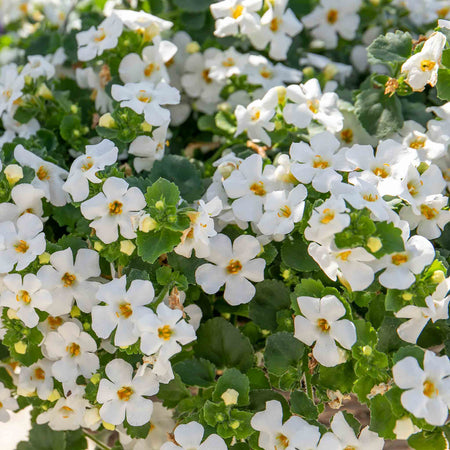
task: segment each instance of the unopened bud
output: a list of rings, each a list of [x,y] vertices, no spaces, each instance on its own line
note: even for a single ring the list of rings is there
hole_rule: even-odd
[[[125,254],[129,256],[133,253],[136,247],[130,240],[125,240],[120,242],[120,251]]]
[[[406,292],[402,294],[402,299],[406,301],[411,301],[413,297],[413,294],[409,293],[410,292]]]
[[[48,401],[53,402],[57,400],[61,397],[59,393],[56,389],[54,389],[47,399]]]
[[[237,420],[236,420],[234,421],[233,421],[229,424],[231,428],[235,430],[239,428],[240,424],[241,423]]]
[[[151,133],[150,132],[152,131],[152,124],[151,126],[148,122],[144,121],[141,125],[141,129],[145,132]]]
[[[23,172],[22,167],[16,164],[11,164],[7,166],[6,166],[4,170],[5,175],[10,186],[13,186],[19,181],[23,178]]]
[[[323,71],[324,77],[327,81],[333,79],[337,73],[338,72],[336,66],[333,64],[327,64],[324,69]]]
[[[199,44],[195,41],[193,41],[186,45],[186,52],[190,54],[198,53],[199,52],[201,48]]]
[[[276,89],[278,96],[278,102],[279,104],[283,104],[285,102],[286,98],[286,88],[283,86],[277,86]]]
[[[75,304],[72,308],[70,313],[72,318],[77,317],[79,317],[81,314],[81,312],[79,308],[78,308]]]
[[[94,244],[94,249],[98,252],[100,252],[104,247],[104,246],[101,242],[97,241]]]
[[[363,355],[364,354],[366,356],[370,356],[372,353],[372,348],[369,346],[367,345],[362,348]]]
[[[16,310],[9,308],[7,311],[7,317],[11,320],[20,320],[16,313]]]
[[[235,390],[230,388],[225,391],[221,396],[221,397],[224,402],[226,406],[234,405],[237,404],[238,396],[239,398],[239,393]]]
[[[99,126],[106,128],[114,128],[116,125],[116,123],[114,119],[110,113],[105,113],[107,114],[102,115],[99,120]]]
[[[302,72],[303,72],[304,77],[309,79],[310,78],[314,77],[314,68],[310,66],[306,66],[308,67],[303,68]]]
[[[114,431],[115,429],[115,425],[108,423],[104,421],[102,421],[102,424],[104,428],[110,431]]]
[[[380,238],[376,237],[370,237],[367,241],[366,245],[370,250],[373,254],[374,253],[378,251],[382,248],[382,242]]]
[[[152,218],[148,215],[146,215],[140,220],[139,225],[139,230],[145,233],[147,233],[153,230],[157,227],[157,222]]]
[[[53,95],[52,93],[45,83],[42,83],[38,88],[36,92],[36,96],[49,100],[51,100],[53,99]]]
[[[97,384],[98,384],[101,378],[101,375],[98,373],[97,373],[93,375],[90,379],[91,382],[96,385]]]
[[[48,264],[50,260],[51,254],[47,252],[45,252],[40,255],[39,256],[39,263],[42,264]]]
[[[164,201],[160,200],[155,203],[155,205],[156,209],[161,210],[163,210],[165,206]]]
[[[16,343],[15,342],[14,347],[15,351],[19,354],[25,354],[27,349],[27,344],[26,344],[22,341],[20,341]]]
[[[421,176],[429,167],[429,165],[425,162],[422,161],[417,168],[417,170]]]
[[[78,106],[74,104],[72,104],[70,108],[71,112],[74,114],[76,114],[78,111]]]
[[[438,284],[445,280],[445,275],[443,271],[441,270],[436,270],[433,274],[431,278],[431,279],[433,282]]]

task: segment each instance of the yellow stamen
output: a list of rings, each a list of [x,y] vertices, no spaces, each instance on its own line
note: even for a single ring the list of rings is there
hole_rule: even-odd
[[[428,397],[431,398],[436,396],[439,394],[439,390],[435,387],[434,383],[428,380],[426,380],[423,384],[423,394]]]
[[[69,418],[72,413],[74,413],[74,410],[71,408],[67,406],[64,406],[60,408],[60,411],[64,414],[61,416],[65,419]]]
[[[425,59],[421,61],[420,66],[421,70],[425,72],[428,71],[430,71],[435,67],[436,63],[435,61]]]
[[[260,114],[261,114],[259,110],[256,110],[251,117],[252,122],[253,121],[256,121],[260,119]]]
[[[212,80],[209,75],[209,69],[206,69],[202,71],[202,77],[207,84],[209,84],[213,81]]]
[[[226,269],[229,274],[235,274],[239,273],[242,269],[242,265],[239,260],[237,260],[231,259]]]
[[[282,20],[276,17],[271,20],[269,27],[272,32],[277,32],[282,22]]]
[[[308,100],[307,102],[307,106],[310,111],[314,114],[317,114],[319,110],[319,106],[320,106],[319,100],[315,99],[313,100]]]
[[[350,251],[352,250],[346,250],[348,251],[344,251],[337,254],[336,257],[342,260],[343,261],[347,261],[352,252]]]
[[[420,207],[421,214],[428,220],[431,220],[436,217],[439,213],[437,209],[429,207],[428,205],[422,204]]]
[[[144,70],[144,73],[146,77],[150,77],[155,70],[159,70],[160,68],[159,64],[151,63],[147,65]]]
[[[228,57],[222,62],[222,66],[227,67],[233,67],[235,64],[235,62],[233,58],[232,57]]]
[[[148,94],[146,90],[139,90],[137,97],[138,100],[145,103],[149,103],[152,101],[152,97]]]
[[[21,301],[26,304],[32,303],[31,302],[31,297],[27,291],[25,290],[20,290],[16,296],[16,300],[19,302]]]
[[[319,329],[323,332],[327,332],[330,330],[330,326],[327,320],[322,318],[321,318],[317,320],[317,325]]]
[[[255,195],[260,196],[264,196],[266,193],[265,186],[264,188],[264,183],[261,181],[253,183],[250,187],[250,189],[254,194]]]
[[[75,282],[76,280],[76,276],[67,272],[61,277],[61,279],[63,283],[64,287],[68,287],[72,286]]]
[[[313,168],[320,169],[325,169],[329,167],[329,163],[327,161],[323,160],[321,156],[319,155],[315,155],[313,162]]]
[[[233,19],[235,19],[239,18],[242,14],[244,10],[244,8],[242,5],[238,5],[233,9],[231,9],[231,15]]]
[[[405,254],[398,253],[391,256],[391,260],[393,264],[398,266],[408,261],[408,256]]]
[[[106,34],[103,28],[99,28],[94,39],[95,42],[99,42],[103,41],[106,37]]]
[[[117,317],[121,316],[127,319],[128,318],[132,315],[133,311],[131,307],[131,304],[127,302],[126,302],[119,304],[119,311],[115,313]]]
[[[279,211],[277,215],[281,218],[282,217],[289,218],[291,215],[291,210],[289,206],[288,205],[284,205]]]
[[[335,215],[335,212],[332,210],[328,208],[327,208],[323,210],[323,217],[320,221],[321,223],[326,224],[327,224],[334,219]]]
[[[374,202],[378,200],[379,199],[378,195],[369,193],[370,194],[367,194],[363,195],[363,199],[369,202]]]
[[[343,141],[347,143],[349,143],[353,142],[354,133],[353,133],[352,129],[348,128],[341,131],[340,136]]]
[[[118,398],[122,401],[128,401],[131,399],[130,398],[134,392],[132,388],[129,386],[124,386],[117,391]]]
[[[63,321],[61,317],[57,317],[49,316],[47,317],[47,321],[48,323],[50,328],[53,330],[57,329],[58,327],[62,325]]]
[[[42,181],[44,180],[48,180],[50,177],[48,171],[44,166],[40,166],[36,173],[37,178]]]
[[[45,378],[45,371],[41,368],[39,367],[34,370],[34,377],[39,380],[44,380]]]
[[[331,24],[335,24],[338,19],[339,12],[335,9],[330,9],[327,14],[327,22]]]
[[[88,156],[89,157],[86,157],[85,163],[81,166],[81,170],[84,172],[89,170],[89,169],[93,167],[93,164],[92,157]]]
[[[116,201],[110,203],[109,206],[109,214],[112,215],[118,215],[122,214],[122,210],[123,204],[120,202],[116,200]]]
[[[79,355],[80,353],[80,346],[74,342],[68,346],[66,347],[66,351],[73,357],[75,357]]]
[[[166,341],[170,339],[173,333],[173,332],[169,325],[165,325],[162,327],[158,328],[158,337]]]
[[[28,251],[29,247],[29,246],[26,241],[22,240],[19,240],[14,246],[15,250],[19,253],[25,253]]]
[[[260,74],[263,78],[268,79],[272,78],[272,72],[266,67],[265,67],[260,70]]]
[[[426,143],[426,137],[417,137],[415,140],[409,143],[409,147],[410,147],[417,150],[422,149],[423,149]]]
[[[280,433],[280,434],[277,435],[276,440],[277,441],[276,450],[287,449],[285,448],[289,447],[289,439],[284,435]]]

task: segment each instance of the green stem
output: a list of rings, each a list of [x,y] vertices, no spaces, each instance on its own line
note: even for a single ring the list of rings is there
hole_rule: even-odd
[[[156,299],[152,304],[152,306],[157,307],[163,300],[166,295],[169,291],[172,285],[172,283],[169,283],[162,289],[160,293]]]
[[[111,450],[111,447],[108,446],[92,435],[88,433],[85,431],[83,431],[84,435],[89,439],[93,441],[97,446],[103,450]]]
[[[306,393],[314,403],[314,397],[311,379],[312,378],[308,365],[308,356],[306,351],[305,353],[306,353],[303,360],[304,378],[305,376]]]

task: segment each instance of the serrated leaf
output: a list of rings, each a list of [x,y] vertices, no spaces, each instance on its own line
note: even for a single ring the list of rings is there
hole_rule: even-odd
[[[446,441],[441,430],[437,429],[438,430],[432,432],[424,431],[414,434],[408,438],[408,443],[411,448],[418,450],[444,450],[448,448]]]
[[[207,387],[212,385],[214,382],[216,373],[214,364],[207,360],[202,358],[198,359],[194,358],[185,360],[178,363],[173,366],[173,370],[178,374],[183,382],[188,385],[193,386]]]
[[[388,63],[401,63],[411,56],[412,48],[412,36],[407,32],[403,32],[398,30],[394,33],[390,32],[383,36],[376,38],[367,49],[369,61],[373,63],[377,63],[381,62]]]
[[[238,392],[237,405],[242,406],[249,404],[249,394],[250,386],[248,377],[235,368],[231,368],[224,371],[223,375],[218,379],[213,395],[212,400],[218,402],[222,400],[222,396],[228,389],[232,389]]]
[[[303,344],[290,333],[286,332],[281,332],[270,336],[267,340],[266,348],[264,354],[265,364],[269,372],[270,372],[278,376],[281,376],[291,368],[297,368],[304,353],[305,348]]]
[[[317,408],[313,402],[304,391],[294,391],[291,395],[290,399],[291,407],[292,412],[301,416],[307,419],[314,420],[318,419],[318,412]]]
[[[445,101],[450,101],[450,69],[438,69],[438,80],[436,85],[437,93],[438,98]]]
[[[152,264],[156,261],[158,257],[165,253],[172,251],[175,246],[180,242],[181,233],[163,228],[162,230],[156,231],[151,231],[147,233],[142,232],[138,232],[136,241],[138,249],[138,255],[142,257],[143,260]]]
[[[387,398],[381,395],[377,395],[370,400],[370,409],[371,413],[370,418],[370,430],[375,431],[378,435],[387,439],[395,439],[396,435],[393,431],[396,424],[396,418],[392,411],[390,404]]]
[[[283,262],[289,267],[302,272],[318,270],[319,267],[315,260],[310,256],[307,250],[308,246],[298,234],[293,238],[286,238],[283,243],[281,249],[281,257]]]
[[[180,194],[179,190],[176,184],[172,183],[166,179],[159,177],[152,185],[148,187],[145,196],[148,205],[154,206],[158,201],[162,201],[166,205],[175,207],[179,203]]]

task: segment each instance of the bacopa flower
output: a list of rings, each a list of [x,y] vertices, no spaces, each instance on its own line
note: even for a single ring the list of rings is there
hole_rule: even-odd
[[[349,319],[339,319],[346,314],[345,308],[341,301],[333,295],[328,295],[320,299],[311,297],[298,297],[297,302],[301,312],[304,316],[296,316],[294,320],[295,331],[294,336],[301,341],[310,346],[315,343],[312,353],[315,359],[321,364],[328,367],[335,366],[341,362],[339,351],[335,341],[336,341],[343,347],[349,350],[356,341],[356,330],[354,325]]]
[[[226,450],[227,448],[225,441],[221,437],[216,434],[211,434],[202,442],[204,431],[204,427],[197,422],[193,421],[186,424],[182,424],[177,426],[174,431],[174,438],[177,444],[171,442],[167,442],[161,446],[161,450],[175,450],[179,449],[188,450]]]
[[[258,445],[265,450],[281,449],[286,450],[294,450],[298,448],[305,449],[312,449],[316,447],[321,436],[318,427],[311,425],[303,419],[297,416],[293,416],[283,423],[283,413],[281,403],[276,400],[266,401],[266,407],[264,411],[257,412],[251,419],[251,425],[253,429],[260,432],[259,435]]]
[[[26,213],[33,214],[41,219],[43,214],[42,199],[44,193],[41,189],[37,189],[30,184],[22,183],[14,186],[11,192],[11,197],[14,203],[9,203],[5,202],[0,204],[0,222],[9,221],[15,222],[21,216]]]
[[[118,239],[119,235],[118,229],[120,228],[120,234],[127,239],[132,239],[136,237],[131,220],[133,216],[146,206],[146,202],[144,196],[137,186],[129,188],[127,182],[123,179],[114,177],[110,177],[103,183],[102,192],[87,200],[81,204],[81,211],[84,217],[92,221],[89,226],[94,228],[98,237],[106,244],[114,242]]]
[[[51,370],[52,362],[46,359],[42,359],[28,367],[25,366],[21,367],[18,384],[18,393],[21,395],[29,395],[35,392],[41,400],[47,400],[53,390],[54,384]]]
[[[259,241],[254,237],[247,235],[243,235],[236,238],[232,245],[230,238],[223,234],[219,234],[211,238],[211,248],[209,256],[205,259],[213,264],[204,264],[197,269],[195,274],[197,282],[207,294],[214,294],[225,284],[224,298],[230,305],[236,305],[249,302],[255,294],[256,290],[251,281],[258,282],[264,279],[265,260],[261,258],[253,259],[261,252],[261,247]]]
[[[144,397],[155,395],[159,389],[159,384],[154,376],[149,372],[143,376],[135,375],[133,378],[133,367],[122,359],[115,359],[106,365],[106,375],[109,379],[103,378],[100,382],[97,397],[97,402],[102,404],[100,411],[101,418],[106,422],[115,425],[119,425],[126,419],[129,424],[133,426],[140,426],[150,421],[153,409],[153,401]]]
[[[8,422],[10,418],[9,411],[13,411],[19,408],[19,406],[16,399],[12,397],[10,390],[6,388],[2,382],[0,382],[0,422]]]
[[[406,81],[414,91],[423,91],[426,85],[435,86],[437,81],[439,65],[441,60],[442,52],[446,42],[446,38],[445,35],[439,32],[435,32],[428,38],[420,52],[413,55],[402,65],[401,71],[407,75]]]
[[[443,426],[448,416],[448,410],[450,407],[450,363],[449,358],[445,355],[440,357],[429,351],[425,351],[423,363],[423,370],[419,365],[418,361],[413,357],[409,356],[396,363],[393,368],[393,372],[394,380],[398,387],[405,390],[401,396],[401,402],[404,408],[418,418],[423,418],[429,423],[436,426]]]
[[[43,288],[42,283],[36,275],[29,273],[23,277],[18,274],[9,274],[4,277],[3,282],[6,289],[1,293],[0,300],[0,305],[11,308],[16,311],[17,316],[22,320],[27,327],[32,328],[36,326],[39,321],[39,317],[35,310],[35,308],[45,312],[52,303],[52,297],[49,291]]]
[[[114,340],[115,346],[127,346],[136,342],[140,335],[137,325],[138,319],[153,312],[144,306],[150,304],[154,298],[154,289],[152,283],[146,280],[133,280],[127,291],[126,286],[126,276],[122,276],[102,285],[96,294],[97,300],[105,304],[92,307],[92,328],[98,336],[105,339],[109,337],[113,330],[116,329]]]

